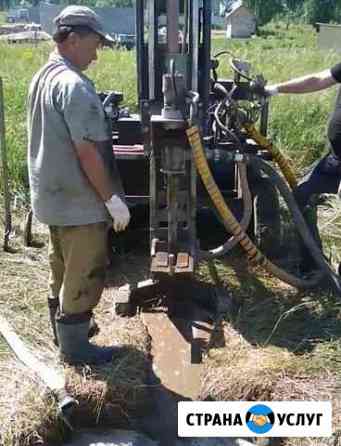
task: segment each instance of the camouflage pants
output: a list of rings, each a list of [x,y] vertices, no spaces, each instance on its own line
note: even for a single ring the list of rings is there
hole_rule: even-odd
[[[86,312],[91,310],[98,304],[104,287],[105,271],[107,256],[107,223],[101,221],[100,223],[78,226],[50,226],[49,254],[50,274],[49,280],[50,296],[53,298],[59,298],[60,307],[62,312],[66,314],[77,314]]]

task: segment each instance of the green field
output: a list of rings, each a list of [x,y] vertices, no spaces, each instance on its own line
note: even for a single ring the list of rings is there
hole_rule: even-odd
[[[338,56],[332,52],[328,53],[318,50],[316,44],[316,34],[312,27],[292,26],[287,31],[284,24],[272,24],[262,29],[259,36],[251,39],[237,40],[227,40],[221,34],[213,38],[212,54],[223,49],[229,49],[236,57],[248,60],[254,67],[255,73],[263,73],[269,83],[284,80],[328,67],[338,61]],[[34,73],[47,59],[52,47],[46,44],[38,46],[9,45],[2,43],[0,47],[0,75],[3,79],[5,90],[5,103],[7,138],[11,176],[14,188],[22,192],[27,189],[27,182],[25,154],[26,146],[25,121],[25,100],[29,83]],[[303,165],[307,165],[325,149],[325,130],[326,122],[332,106],[336,90],[332,88],[326,92],[301,96],[283,96],[272,100],[270,123],[270,133],[275,142],[294,158],[298,169]],[[122,90],[125,97],[124,103],[132,109],[136,108],[135,52],[103,50],[96,64],[87,72],[95,82],[98,90]],[[222,61],[219,74],[223,77],[228,76],[230,71],[227,58]]]

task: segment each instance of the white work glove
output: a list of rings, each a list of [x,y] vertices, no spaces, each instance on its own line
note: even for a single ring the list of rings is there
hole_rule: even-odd
[[[123,231],[127,226],[130,220],[130,214],[129,210],[127,206],[118,195],[113,195],[110,199],[105,202],[107,209],[113,220],[113,226],[115,231],[118,232]]]
[[[267,85],[269,86],[265,86],[264,89],[265,95],[269,97],[278,95],[279,94],[278,87],[277,85]]]

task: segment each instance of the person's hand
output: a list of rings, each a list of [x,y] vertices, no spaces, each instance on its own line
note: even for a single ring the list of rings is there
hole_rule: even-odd
[[[130,220],[130,214],[129,210],[127,206],[121,199],[118,195],[113,195],[109,200],[105,202],[105,204],[113,220],[113,227],[116,232],[124,231]]]
[[[250,88],[251,92],[264,97],[269,97],[277,95],[279,93],[277,85],[270,85],[268,86],[264,85],[264,82],[257,82],[257,80],[250,82]]]
[[[269,97],[278,95],[279,94],[278,87],[277,85],[269,85],[264,87],[264,92],[265,96]]]

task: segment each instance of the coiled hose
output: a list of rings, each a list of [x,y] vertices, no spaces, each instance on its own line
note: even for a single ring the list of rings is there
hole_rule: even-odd
[[[248,258],[251,262],[259,264],[281,280],[297,288],[311,288],[316,286],[320,282],[323,275],[327,275],[330,279],[331,284],[333,288],[337,293],[341,294],[341,289],[338,276],[333,272],[328,264],[325,260],[311,235],[302,215],[292,196],[290,191],[286,184],[281,178],[266,162],[255,157],[255,162],[260,161],[264,164],[258,164],[259,167],[268,174],[271,168],[271,177],[282,193],[284,190],[284,197],[287,201],[290,211],[294,210],[293,214],[295,221],[297,221],[299,230],[302,237],[309,248],[314,258],[322,270],[322,275],[321,273],[310,279],[305,279],[299,278],[285,271],[274,264],[262,254],[242,228],[228,207],[222,195],[213,178],[205,156],[198,127],[192,126],[186,131],[193,153],[193,157],[196,167],[207,190],[226,226],[233,235],[239,242],[247,254]]]
[[[243,126],[247,132],[249,137],[253,138],[256,143],[269,152],[272,156],[274,161],[277,163],[290,186],[293,190],[297,185],[297,181],[294,173],[288,161],[284,156],[279,149],[274,147],[272,143],[257,130],[253,124],[245,123]],[[305,232],[307,228],[306,225],[302,225],[302,221],[305,221],[301,212],[297,212],[297,204],[289,190],[286,186],[282,179],[270,165],[264,162],[259,158],[254,157],[253,159],[254,165],[258,165],[260,169],[267,173],[273,184],[276,184],[282,195],[287,203],[296,223],[301,230]],[[325,259],[315,240],[311,236],[309,229],[305,237],[301,234],[304,241],[308,245],[308,249],[315,250],[315,257],[316,262],[330,279],[332,282],[332,286],[339,294],[340,290],[340,279],[330,267],[329,263]],[[310,240],[306,241],[308,237]]]
[[[246,231],[250,223],[251,218],[252,214],[252,199],[247,178],[247,173],[245,160],[241,161],[237,161],[238,169],[240,176],[240,182],[242,191],[243,201],[243,216],[239,224],[242,229]],[[235,246],[240,240],[239,238],[232,235],[224,244],[216,248],[207,251],[205,250],[199,250],[199,256],[201,259],[208,260],[223,256]],[[230,232],[230,228],[229,227],[223,219],[223,222],[226,230]]]
[[[289,187],[280,175],[265,161],[259,157],[253,156],[252,159],[252,163],[266,174],[270,180],[278,189],[284,199],[285,200],[300,234],[305,244],[308,248],[317,265],[320,267],[321,273],[320,272],[321,278],[325,275],[329,280],[332,287],[337,293],[341,293],[341,285],[340,278],[333,270],[323,255],[320,248],[317,244],[309,229],[292,193]]]
[[[296,177],[288,161],[281,152],[278,148],[274,147],[272,143],[256,129],[254,125],[249,123],[244,123],[243,126],[247,133],[256,143],[269,152],[272,156],[274,161],[277,163],[290,186],[293,190],[297,186],[297,182]]]

